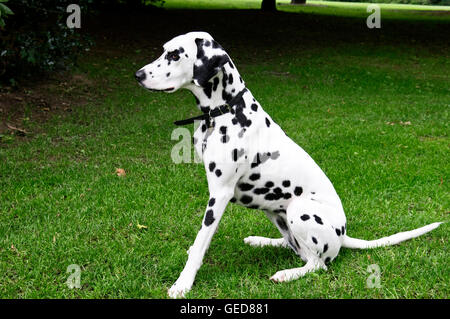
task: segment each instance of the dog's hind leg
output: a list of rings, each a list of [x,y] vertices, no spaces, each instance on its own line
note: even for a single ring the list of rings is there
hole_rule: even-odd
[[[306,273],[315,271],[319,269],[327,269],[326,265],[336,257],[342,244],[343,233],[345,226],[340,226],[345,224],[345,217],[343,218],[338,208],[322,203],[318,201],[305,198],[299,198],[292,201],[287,208],[286,222],[290,232],[295,239],[294,242],[300,246],[299,253],[301,257],[306,263],[303,267],[283,270],[276,273],[270,279],[276,282],[281,282],[294,280],[305,275]]]

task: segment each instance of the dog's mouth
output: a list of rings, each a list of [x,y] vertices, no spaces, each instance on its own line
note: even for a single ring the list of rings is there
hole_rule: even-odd
[[[155,92],[164,92],[171,91],[175,89],[174,87],[169,87],[171,88],[161,89],[156,89],[146,88],[150,91]]]

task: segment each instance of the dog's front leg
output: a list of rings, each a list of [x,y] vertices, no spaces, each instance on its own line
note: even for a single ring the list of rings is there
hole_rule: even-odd
[[[194,243],[190,248],[187,262],[179,277],[173,286],[169,289],[168,293],[171,298],[175,298],[184,297],[186,293],[190,290],[194,281],[197,272],[202,264],[203,258],[210,244],[212,238],[217,228],[227,204],[234,194],[230,191],[222,191],[219,193],[211,193],[207,208],[202,222],[202,226],[196,237]]]
[[[188,252],[188,259],[184,268],[174,285],[169,289],[168,293],[171,298],[176,298],[183,297],[191,288],[197,272],[202,264],[203,258],[208,248],[228,203],[234,195],[235,186],[240,177],[240,169],[243,169],[236,163],[216,164],[208,159],[209,156],[205,156],[204,159],[208,182],[208,186],[210,195],[203,219],[201,228]]]

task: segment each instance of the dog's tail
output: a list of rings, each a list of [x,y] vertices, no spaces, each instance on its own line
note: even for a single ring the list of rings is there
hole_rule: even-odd
[[[443,222],[436,222],[414,230],[402,232],[386,237],[374,240],[364,240],[350,237],[345,235],[342,247],[356,249],[366,249],[394,245],[399,243],[422,235],[433,230],[439,226]]]

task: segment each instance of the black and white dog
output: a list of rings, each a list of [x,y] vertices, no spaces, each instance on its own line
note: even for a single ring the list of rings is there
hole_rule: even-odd
[[[203,112],[201,124],[194,134],[195,147],[205,166],[210,194],[201,228],[188,252],[188,260],[178,279],[168,292],[171,298],[183,297],[190,289],[228,202],[234,202],[246,207],[263,210],[282,234],[282,238],[275,239],[253,236],[245,238],[244,242],[253,246],[273,246],[290,247],[306,264],[302,267],[278,271],[270,279],[277,282],[294,280],[310,272],[326,267],[337,255],[341,247],[352,248],[370,248],[394,244],[419,236],[436,228],[441,223],[434,223],[415,230],[400,233],[376,240],[368,241],[352,238],[347,235],[346,217],[339,197],[329,179],[309,155],[286,135],[264,110],[246,87],[238,71],[227,53],[207,32],[191,32],[177,37],[164,44],[164,53],[155,61],[141,68],[135,75],[141,86],[152,91],[174,92],[181,88],[190,90],[196,98],[198,108]],[[188,120],[179,124],[193,122]]]

